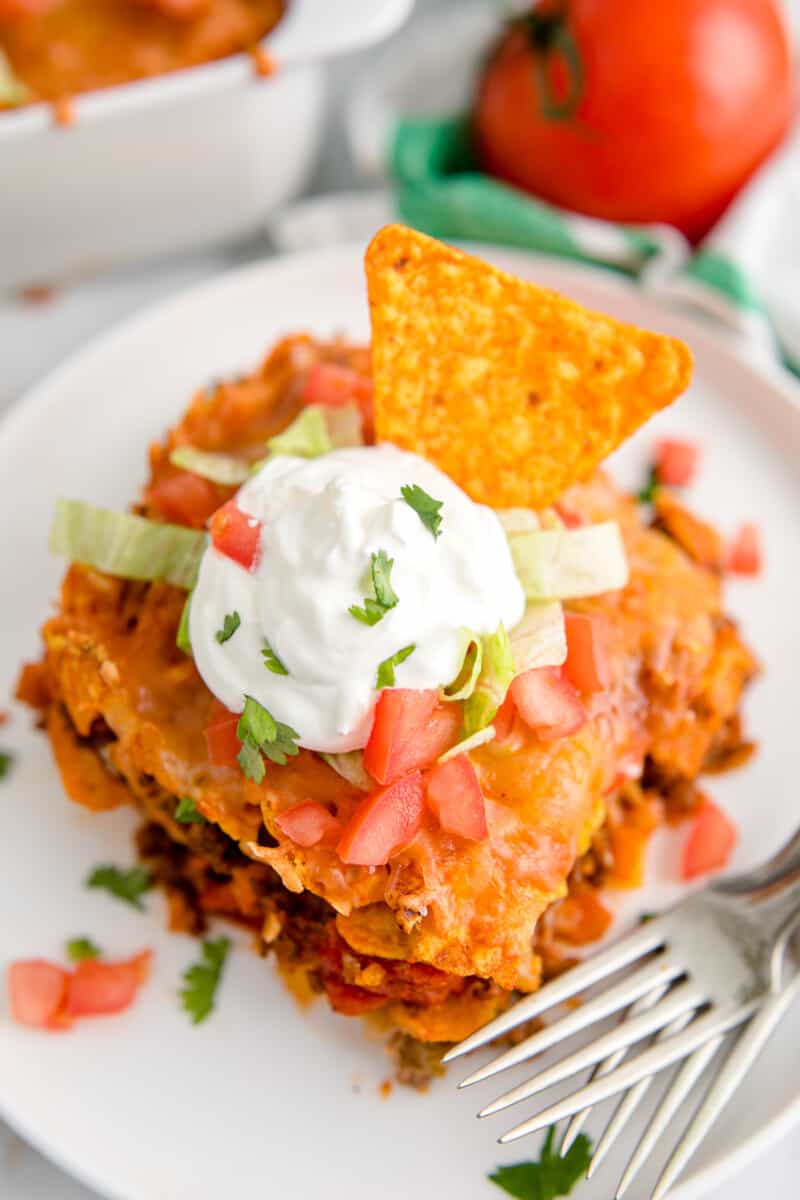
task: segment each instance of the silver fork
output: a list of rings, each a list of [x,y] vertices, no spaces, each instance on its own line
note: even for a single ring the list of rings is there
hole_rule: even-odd
[[[724,1066],[723,1086],[712,1088],[705,1111],[697,1114],[706,1131],[750,1061],[755,1040],[760,1046],[790,1002],[774,991],[776,965],[800,905],[800,830],[781,852],[755,871],[717,883],[692,896],[541,989],[452,1049],[444,1058],[445,1063],[485,1044],[627,967],[631,971],[571,1013],[519,1043],[467,1077],[459,1087],[475,1084],[553,1047],[601,1019],[627,1008],[626,1016],[615,1028],[533,1076],[483,1108],[479,1116],[489,1116],[593,1066],[596,1072],[588,1084],[508,1131],[498,1140],[508,1142],[578,1113],[613,1095],[630,1088],[611,1138],[597,1148],[604,1153],[635,1109],[651,1076],[673,1064],[685,1060],[666,1098],[669,1115],[653,1122],[663,1129],[728,1032],[746,1023],[763,1004],[765,1013],[741,1039],[745,1050],[732,1052],[733,1067]],[[696,1118],[667,1168],[672,1180],[696,1146]],[[651,1152],[654,1138],[640,1145],[622,1184],[626,1187]],[[651,1046],[625,1061],[621,1061],[631,1046],[653,1037]],[[567,1136],[575,1137],[576,1125],[572,1122]]]

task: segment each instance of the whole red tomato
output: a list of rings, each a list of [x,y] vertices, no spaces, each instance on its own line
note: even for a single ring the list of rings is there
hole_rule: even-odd
[[[714,222],[743,183],[779,140],[789,124],[792,106],[791,48],[778,0],[563,0],[539,4],[511,23],[486,68],[479,87],[475,116],[477,147],[484,169],[553,203],[590,215],[626,222],[667,222],[698,239]]]

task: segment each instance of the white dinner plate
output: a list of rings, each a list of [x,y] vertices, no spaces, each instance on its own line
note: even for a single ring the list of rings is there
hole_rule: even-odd
[[[15,770],[0,787],[0,965],[22,956],[60,956],[65,938],[88,933],[115,957],[152,945],[156,953],[154,976],[131,1011],[119,1017],[87,1021],[65,1035],[41,1034],[15,1026],[0,1000],[0,1112],[22,1134],[67,1169],[115,1200],[216,1200],[220,1197],[327,1197],[331,1200],[407,1200],[407,1196],[500,1199],[485,1175],[498,1164],[536,1156],[537,1138],[501,1150],[494,1142],[502,1126],[473,1115],[493,1092],[492,1084],[457,1094],[458,1065],[423,1096],[397,1087],[386,1101],[377,1088],[392,1070],[383,1048],[358,1021],[336,1017],[322,1001],[302,1011],[283,987],[271,963],[262,961],[239,938],[210,1020],[194,1028],[175,1000],[180,974],[199,952],[194,940],[166,933],[163,899],[150,893],[145,915],[82,885],[89,868],[100,862],[133,863],[131,813],[92,815],[66,801],[45,739],[24,709],[15,706],[11,723],[0,730],[0,747],[15,753]],[[179,416],[196,386],[255,365],[274,338],[293,330],[366,337],[368,329],[360,250],[343,248],[261,264],[234,272],[159,305],[86,349],[40,384],[0,425],[0,503],[4,528],[0,610],[0,688],[10,694],[21,662],[38,654],[38,628],[53,600],[63,566],[47,553],[47,530],[55,499],[62,494],[122,508],[144,480],[146,448]],[[632,484],[641,479],[655,436],[668,431],[701,439],[705,449],[703,469],[691,501],[729,533],[742,520],[756,520],[765,533],[767,568],[763,578],[729,585],[729,606],[741,620],[766,669],[747,699],[747,718],[761,751],[746,769],[709,781],[709,790],[733,813],[742,833],[735,866],[754,864],[792,832],[797,819],[797,531],[800,526],[800,411],[797,388],[784,374],[747,365],[699,326],[662,308],[615,277],[517,253],[492,250],[490,257],[518,273],[558,288],[597,309],[686,337],[696,354],[696,378],[688,395],[656,420],[618,456],[619,474]],[[776,1035],[674,1194],[682,1200],[698,1197],[800,1119],[800,1012],[793,1012]],[[651,853],[652,882],[628,904],[649,910],[673,896],[679,834],[660,836]],[[620,1156],[575,1193],[582,1200],[608,1200]]]

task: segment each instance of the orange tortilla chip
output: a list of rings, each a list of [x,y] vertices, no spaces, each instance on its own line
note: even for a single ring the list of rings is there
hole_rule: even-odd
[[[376,437],[421,454],[440,467],[478,501],[498,507],[519,505],[538,509],[554,502],[569,484],[588,477],[598,464],[655,412],[672,402],[688,386],[692,354],[682,341],[636,328],[593,312],[556,293],[515,278],[479,260],[404,226],[387,226],[376,235],[366,252],[366,271],[372,326]]]

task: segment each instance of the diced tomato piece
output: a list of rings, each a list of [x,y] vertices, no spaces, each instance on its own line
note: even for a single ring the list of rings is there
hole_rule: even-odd
[[[167,521],[198,529],[203,528],[210,517],[220,506],[221,497],[219,489],[210,481],[188,471],[181,471],[157,482],[147,491],[147,500]]]
[[[209,760],[214,766],[237,766],[237,758],[242,745],[236,734],[239,716],[226,709],[222,704],[215,700],[212,709],[210,720],[204,731]]]
[[[570,529],[582,527],[586,523],[581,515],[577,513],[563,504],[557,503],[554,507],[556,512],[566,527]]]
[[[511,684],[510,691],[519,714],[523,721],[544,740],[554,740],[576,732],[586,723],[586,714],[579,696],[573,685],[555,668],[534,668],[517,677]]]
[[[565,613],[565,624],[567,644],[567,658],[562,668],[563,676],[579,691],[588,694],[608,689],[611,681],[611,672],[607,644],[607,627],[602,618],[583,614]]]
[[[317,405],[339,407],[355,403],[360,410],[366,422],[371,424],[373,412],[373,384],[370,378],[359,374],[350,368],[330,363],[316,363],[310,369],[306,379],[302,400],[303,405]]]
[[[377,790],[360,803],[347,825],[337,847],[337,851],[343,862],[354,865],[371,866],[383,865],[414,838],[423,824],[425,788],[421,772],[413,772],[388,786]]]
[[[230,500],[215,511],[209,522],[212,543],[217,550],[238,563],[247,570],[252,570],[257,564],[260,554],[260,543],[261,523],[255,518],[239,509],[234,500]]]
[[[701,451],[698,443],[684,439],[665,438],[658,441],[656,449],[655,470],[659,483],[669,486],[687,486],[693,481],[699,464]]]
[[[495,715],[491,723],[495,731],[494,743],[499,744],[506,740],[511,734],[516,714],[516,707],[509,690],[505,699]]]
[[[14,1020],[21,1024],[37,1028],[55,1028],[68,1022],[62,1019],[66,997],[69,972],[56,965],[41,959],[15,961],[8,967],[7,980],[11,1011]]]
[[[341,823],[322,804],[312,801],[305,801],[286,810],[275,818],[276,823],[282,832],[295,843],[303,847],[310,847],[330,838],[341,831]]]
[[[751,523],[745,523],[740,527],[729,546],[726,562],[727,570],[740,575],[753,576],[759,575],[763,567],[763,555],[760,532],[757,526]]]
[[[461,754],[447,762],[434,767],[427,777],[427,803],[443,830],[476,841],[483,841],[488,835],[484,800],[477,774],[467,754]]]
[[[336,977],[329,977],[324,980],[324,986],[332,1008],[343,1015],[356,1016],[386,1005],[389,1001],[389,997],[372,992],[360,987],[346,983]]]
[[[683,879],[688,880],[725,867],[738,840],[738,832],[728,816],[711,800],[706,800],[694,818],[683,851],[681,873]]]
[[[129,960],[117,962],[107,962],[91,959],[80,962],[68,980],[67,987],[66,1012],[71,1017],[117,1013],[129,1007],[135,998],[138,989],[147,979],[153,952],[145,951]]]
[[[388,784],[408,772],[430,765],[448,748],[457,741],[461,725],[459,705],[452,703],[440,703],[436,690],[398,689],[383,689],[376,705],[374,723],[364,751],[364,767],[379,783]]]

